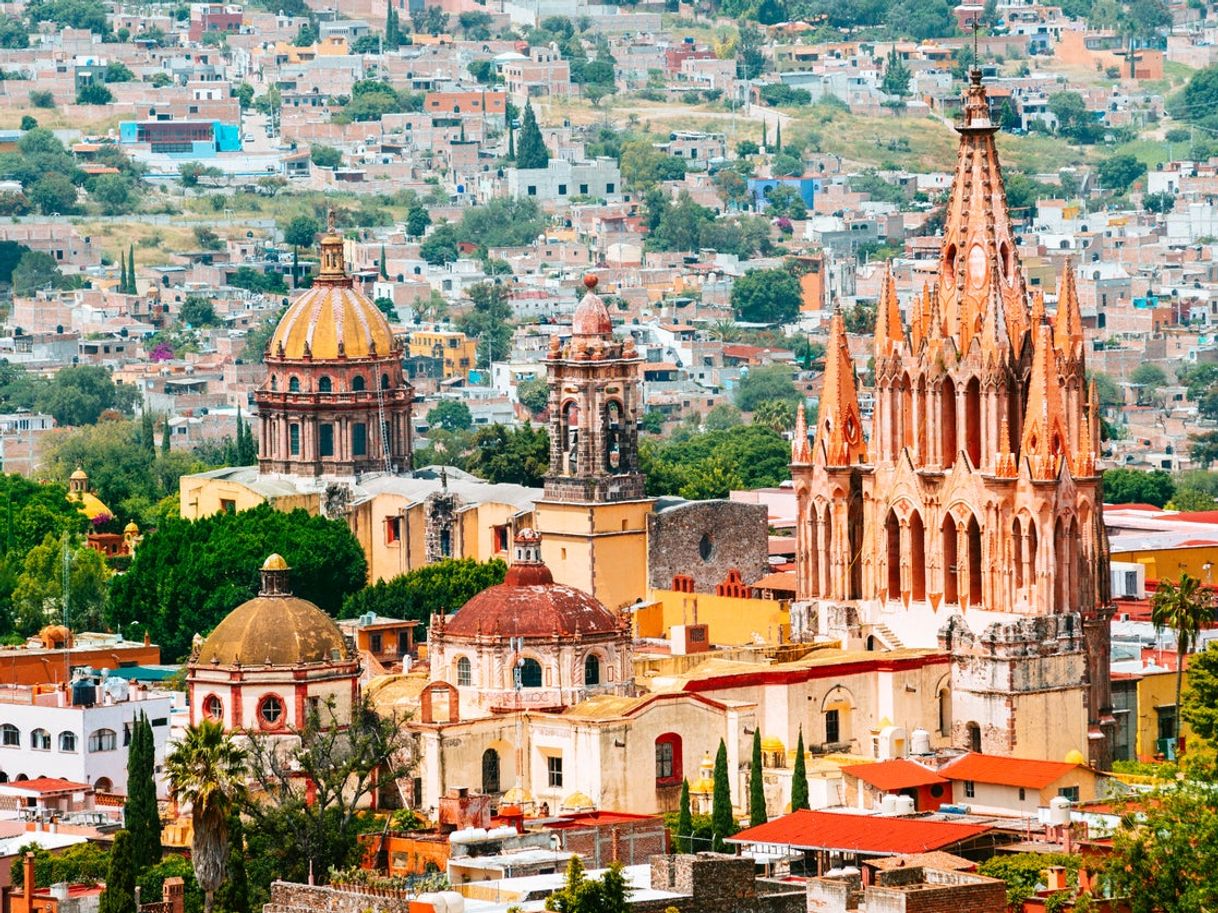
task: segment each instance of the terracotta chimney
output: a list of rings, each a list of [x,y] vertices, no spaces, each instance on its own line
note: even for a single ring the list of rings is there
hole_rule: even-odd
[[[1061,866],[1051,866],[1046,871],[1047,890],[1055,892],[1065,890],[1067,886],[1066,869]]]

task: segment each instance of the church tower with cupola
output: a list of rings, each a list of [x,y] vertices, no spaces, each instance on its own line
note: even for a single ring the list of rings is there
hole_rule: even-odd
[[[640,357],[630,336],[620,341],[614,337],[610,315],[602,298],[596,294],[596,276],[585,277],[586,293],[575,309],[570,338],[564,342],[554,335],[545,361],[549,386],[550,460],[544,484],[544,498],[536,505],[536,517],[546,561],[558,581],[588,591],[613,610],[646,596],[646,527],[653,500],[646,498],[638,451],[638,425],[642,409]]]
[[[320,244],[321,268],[311,287],[290,306],[279,322],[266,351],[267,376],[254,395],[260,419],[259,471],[306,477],[354,477],[367,472],[403,472],[411,469],[411,389],[403,374],[401,345],[395,340],[387,320],[371,300],[354,288],[344,265],[343,240],[335,231],[332,217]]]
[[[1042,296],[1027,291],[1007,205],[985,90],[975,69],[966,95],[956,171],[948,205],[936,285],[912,296],[905,325],[891,273],[883,281],[874,336],[875,407],[868,439],[864,439],[852,364],[840,315],[833,318],[820,411],[811,442],[801,413],[793,445],[792,472],[798,500],[797,591],[792,624],[805,639],[826,635],[865,649],[938,647],[952,654],[952,678],[940,687],[941,735],[959,747],[998,754],[1059,759],[1076,748],[1100,765],[1107,761],[1113,726],[1108,670],[1110,606],[1098,452],[1098,404],[1086,381],[1082,324],[1071,264],[1063,270],[1055,318],[1047,320]]]

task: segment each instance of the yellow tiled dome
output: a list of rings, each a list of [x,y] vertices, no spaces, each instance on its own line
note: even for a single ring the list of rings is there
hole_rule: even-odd
[[[342,238],[332,228],[321,240],[321,269],[312,287],[295,301],[281,318],[269,345],[269,356],[293,359],[333,360],[340,357],[359,358],[373,356],[388,357],[394,348],[393,336],[387,319],[369,298],[352,287],[344,266]]]
[[[270,343],[270,356],[298,359],[310,356],[315,360],[338,359],[342,354],[349,358],[376,356],[387,357],[393,349],[394,342],[389,323],[371,300],[351,287],[339,285],[316,285],[291,305],[280,321]]]

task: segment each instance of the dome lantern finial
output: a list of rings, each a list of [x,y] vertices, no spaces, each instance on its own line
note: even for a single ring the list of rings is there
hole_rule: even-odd
[[[277,553],[273,553],[266,560],[260,569],[261,581],[260,596],[288,596],[292,595],[290,583],[290,568],[283,557]]]
[[[350,285],[350,278],[346,272],[344,258],[344,244],[342,236],[338,234],[336,227],[336,218],[334,209],[330,208],[327,213],[327,230],[320,242],[320,269],[314,284],[331,285]]]

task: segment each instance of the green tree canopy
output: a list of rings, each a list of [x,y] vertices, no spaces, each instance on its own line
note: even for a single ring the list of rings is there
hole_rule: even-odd
[[[757,425],[749,425],[685,436],[674,435],[667,441],[645,440],[640,447],[640,460],[649,496],[726,497],[731,488],[753,488],[777,485],[789,477],[790,445],[784,438],[769,428]]]
[[[1100,163],[1098,171],[1101,187],[1121,192],[1128,190],[1130,186],[1147,172],[1147,165],[1130,153],[1118,153],[1111,156]]]
[[[311,515],[301,509],[285,512],[263,505],[236,513],[221,513],[194,521],[171,519],[145,538],[126,573],[113,579],[109,615],[114,624],[140,620],[167,657],[185,657],[195,633],[206,634],[233,608],[258,594],[259,570],[268,555],[277,552],[291,565],[293,590],[332,615],[337,614],[346,596],[364,586],[367,565],[362,550],[345,522]]]
[[[26,554],[12,594],[16,632],[26,636],[34,634],[46,624],[61,622],[64,613],[63,600],[63,540],[48,534],[42,543],[29,550]],[[104,629],[105,613],[108,597],[108,582],[112,574],[101,553],[80,543],[69,545],[70,623],[75,630],[95,631]]]
[[[507,564],[498,559],[481,562],[469,558],[440,560],[388,580],[382,580],[349,595],[343,603],[342,617],[355,618],[369,612],[384,616],[420,621],[424,633],[434,614],[451,615],[471,598],[489,587],[503,582]]]
[[[513,428],[497,424],[478,429],[474,436],[471,456],[466,465],[468,471],[491,482],[516,484],[534,487],[540,486],[549,464],[549,436],[545,429],[522,425]]]
[[[751,323],[780,324],[790,322],[798,315],[802,294],[798,279],[785,269],[753,269],[733,282],[731,293],[731,304],[739,320]]]
[[[794,406],[803,401],[802,395],[795,389],[792,368],[786,365],[777,364],[752,368],[746,373],[741,374],[736,391],[736,403],[743,412],[753,412],[763,403],[776,400],[790,403]]]
[[[1147,471],[1127,468],[1114,468],[1106,471],[1103,478],[1104,501],[1115,504],[1136,503],[1151,504],[1161,508],[1174,496],[1175,486],[1171,476],[1167,472],[1160,470]]]
[[[471,413],[468,406],[460,400],[442,400],[428,411],[427,418],[429,426],[442,428],[449,431],[468,431],[472,426],[473,422]]]

